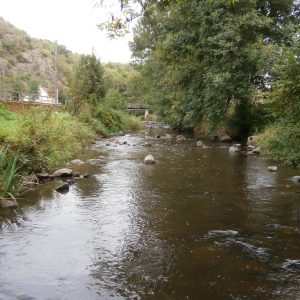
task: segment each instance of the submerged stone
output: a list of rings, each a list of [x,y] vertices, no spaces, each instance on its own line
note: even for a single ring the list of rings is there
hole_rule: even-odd
[[[87,162],[89,164],[97,166],[95,165],[101,165],[103,161],[102,159],[88,159]]]
[[[239,235],[239,232],[234,230],[212,230],[208,232],[208,237],[234,237]]]
[[[260,247],[258,247],[254,245],[249,244],[245,242],[238,241],[232,240],[230,242],[241,247],[243,251],[247,252],[250,256],[254,258],[258,258],[259,260],[264,261],[269,260],[270,256],[270,250],[266,248]]]
[[[291,260],[287,259],[285,263],[283,263],[281,267],[284,269],[300,269],[300,260]]]

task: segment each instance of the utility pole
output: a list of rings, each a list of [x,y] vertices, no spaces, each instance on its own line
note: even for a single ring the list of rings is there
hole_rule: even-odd
[[[5,86],[5,72],[3,68],[2,73],[3,87],[3,100],[5,100],[6,87]]]
[[[58,86],[57,69],[57,40],[55,40],[54,45],[54,53],[55,57],[54,64],[54,68],[55,84],[55,100],[57,104],[58,102]]]
[[[2,71],[2,75],[3,89],[3,100],[7,100],[5,99],[6,97],[6,89],[5,74],[5,70],[3,67]],[[8,64],[10,65],[8,61],[1,57],[0,58],[0,59],[6,63],[6,65]]]

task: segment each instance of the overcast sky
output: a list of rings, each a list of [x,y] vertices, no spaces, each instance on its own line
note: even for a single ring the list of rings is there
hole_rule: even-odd
[[[0,16],[17,27],[25,31],[32,37],[46,39],[52,41],[57,40],[59,44],[65,45],[68,49],[81,54],[91,54],[93,49],[95,54],[100,58],[102,62],[109,62],[107,61],[126,63],[130,61],[130,51],[128,45],[129,37],[125,39],[111,40],[107,39],[105,34],[98,29],[96,25],[104,21],[106,12],[95,7],[95,0],[4,0],[0,0]]]

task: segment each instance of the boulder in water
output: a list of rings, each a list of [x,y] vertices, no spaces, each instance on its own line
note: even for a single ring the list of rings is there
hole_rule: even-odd
[[[220,142],[231,142],[232,140],[232,138],[227,134],[221,134],[218,138]]]
[[[0,208],[13,208],[18,206],[18,205],[17,201],[13,198],[0,198]]]
[[[209,148],[201,141],[197,141],[196,146],[198,147],[205,148]]]
[[[241,150],[241,144],[235,144],[229,148],[229,153],[234,153],[242,151]]]
[[[294,183],[299,184],[300,184],[300,176],[293,176],[291,179]]]
[[[66,168],[61,168],[63,169],[60,169],[56,171],[52,174],[52,177],[72,177],[73,173],[74,172],[70,169]]]
[[[151,155],[147,155],[144,160],[145,164],[149,165],[154,164],[155,164],[155,160],[153,156]]]
[[[71,164],[76,165],[80,165],[84,163],[82,160],[78,159],[75,159],[71,161]]]
[[[69,184],[67,183],[63,183],[62,185],[57,188],[56,187],[56,191],[63,194],[68,192],[69,190]]]
[[[49,174],[47,173],[39,173],[38,172],[37,177],[39,181],[44,181],[49,179]]]
[[[278,167],[276,166],[270,166],[269,165],[268,170],[272,172],[276,172],[278,169]]]
[[[281,267],[284,269],[298,269],[299,271],[300,267],[300,260],[293,260],[287,259],[285,263],[283,263]]]
[[[258,147],[257,142],[257,137],[255,136],[249,136],[247,140],[247,144],[248,148],[250,146],[256,148]]]
[[[177,135],[179,136],[176,136],[176,141],[182,141],[186,140],[185,136],[181,135]]]

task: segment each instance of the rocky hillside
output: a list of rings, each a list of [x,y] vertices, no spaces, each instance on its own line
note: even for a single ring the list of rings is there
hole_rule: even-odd
[[[16,90],[20,92],[29,92],[33,85],[40,85],[44,87],[50,95],[54,95],[55,85],[55,77],[54,73],[55,65],[55,47],[53,42],[46,40],[32,38],[25,32],[17,28],[0,17],[0,71],[1,73],[0,90],[3,90],[3,84],[6,90]],[[58,89],[62,98],[66,90],[73,66],[79,60],[79,55],[68,50],[62,45],[57,45],[57,65]],[[4,71],[4,81],[2,79]]]

